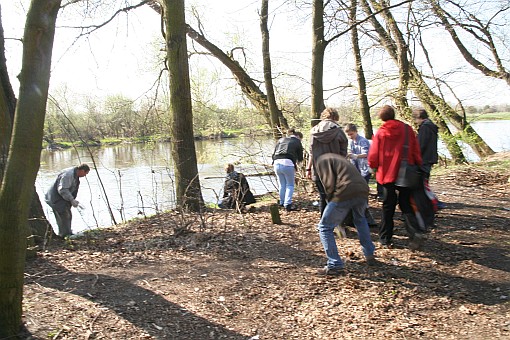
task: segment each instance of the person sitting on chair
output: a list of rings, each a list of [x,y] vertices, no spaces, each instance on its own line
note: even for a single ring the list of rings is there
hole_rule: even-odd
[[[223,193],[223,197],[222,201],[217,205],[221,208],[226,209],[237,209],[250,204],[255,203],[255,198],[250,190],[248,182],[244,174],[238,172],[234,170],[234,165],[229,163],[225,166],[225,170],[227,174],[225,179]]]

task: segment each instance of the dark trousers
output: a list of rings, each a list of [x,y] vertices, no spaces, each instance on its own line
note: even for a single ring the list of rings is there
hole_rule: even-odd
[[[316,186],[319,193],[320,199],[320,210],[321,218],[327,205],[327,196],[325,192],[325,190],[320,180],[317,175],[317,179],[315,181]]]
[[[423,164],[421,167],[421,169],[423,173],[425,179],[429,179],[430,177],[431,169],[433,164]]]
[[[413,210],[410,203],[411,190],[407,188],[395,186],[394,183],[383,184],[383,205],[381,222],[379,228],[379,239],[382,244],[387,244],[391,243],[393,234],[394,224],[393,220],[397,203],[399,204],[400,209],[404,215],[409,214],[413,214]]]
[[[68,236],[72,235],[71,222],[72,224],[72,213],[70,208],[59,212],[54,209],[53,210],[58,227],[59,230],[58,235],[62,237]]]

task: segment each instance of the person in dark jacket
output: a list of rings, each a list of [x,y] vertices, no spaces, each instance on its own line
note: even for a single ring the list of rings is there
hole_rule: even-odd
[[[413,117],[418,127],[418,139],[423,163],[421,169],[427,182],[429,180],[431,171],[433,165],[438,163],[438,153],[437,149],[438,137],[438,127],[429,119],[427,111],[424,109],[418,109],[413,112]],[[440,209],[445,208],[445,204],[437,200],[437,207]]]
[[[244,174],[238,172],[234,170],[234,165],[229,163],[225,166],[225,170],[227,174],[225,179],[223,193],[223,197],[222,201],[218,206],[225,209],[240,209],[245,206],[256,202],[254,196],[250,190],[248,182]]]
[[[379,242],[384,247],[391,247],[394,225],[393,219],[397,202],[398,202],[405,219],[408,232],[410,235],[410,247],[415,249],[419,247],[423,239],[423,235],[410,203],[411,189],[394,185],[398,176],[407,129],[408,149],[408,164],[413,165],[421,165],[422,161],[421,154],[416,136],[411,126],[395,119],[395,112],[393,106],[385,105],[379,110],[378,114],[383,123],[373,138],[373,142],[369,151],[368,158],[369,165],[372,169],[376,169],[376,176],[377,182],[382,184],[384,190],[383,207],[383,211],[379,228]]]
[[[344,157],[338,154],[332,153],[327,153],[318,157],[315,163],[315,169],[322,183],[325,190],[327,200],[327,204],[318,226],[319,236],[328,260],[326,266],[318,271],[318,275],[342,275],[344,271],[344,264],[339,255],[333,231],[336,225],[340,224],[351,210],[353,214],[353,219],[367,264],[372,265],[376,265],[374,254],[375,247],[371,239],[369,227],[365,216],[365,212],[367,205],[369,190],[368,184],[356,168]]]
[[[288,132],[289,136],[280,138],[276,145],[272,156],[274,169],[279,181],[279,204],[284,207],[287,211],[297,210],[292,204],[292,199],[294,190],[295,174],[297,167],[297,163],[303,161],[303,148],[301,142],[302,134],[290,128]]]
[[[325,192],[319,177],[315,170],[315,160],[319,158],[322,154],[329,153],[334,153],[346,157],[348,144],[347,136],[338,124],[339,115],[336,109],[330,108],[326,108],[321,114],[321,122],[311,129],[310,142],[310,149],[307,170],[307,178],[311,179],[315,182],[320,198],[320,211],[322,215],[327,203]]]
[[[55,182],[45,194],[45,201],[53,210],[59,230],[58,235],[61,237],[71,236],[73,234],[71,229],[72,217],[71,207],[77,207],[81,206],[79,202],[76,199],[80,183],[80,178],[85,176],[90,172],[90,167],[86,164],[81,164],[81,165],[63,170],[57,177]]]
[[[413,117],[418,126],[418,141],[420,148],[422,160],[422,164],[421,168],[426,178],[429,178],[432,166],[438,163],[438,154],[437,150],[438,136],[438,128],[428,117],[426,110],[422,109],[418,109],[413,112]]]

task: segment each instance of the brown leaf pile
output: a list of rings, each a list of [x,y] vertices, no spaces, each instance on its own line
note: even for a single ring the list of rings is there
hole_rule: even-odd
[[[199,216],[171,212],[119,226],[88,233],[86,237],[53,244],[27,264],[24,305],[25,338],[84,339],[356,339],[364,338],[395,339],[461,339],[510,338],[509,194],[498,179],[500,175],[484,170],[464,169],[432,180],[432,187],[449,207],[438,214],[437,227],[429,234],[423,249],[412,253],[407,247],[407,236],[396,213],[395,249],[376,249],[381,266],[374,268],[366,266],[354,229],[347,229],[347,238],[337,240],[341,255],[346,260],[347,275],[339,278],[318,277],[313,273],[326,262],[315,227],[319,218],[318,208],[312,204],[317,198],[315,193],[299,189],[294,201],[301,210],[294,212],[280,212],[284,225],[271,225],[267,201],[258,203],[249,213],[239,214],[232,211],[208,211]],[[370,207],[377,220],[380,216],[381,204],[371,199]],[[378,235],[374,228],[372,235],[375,241]]]

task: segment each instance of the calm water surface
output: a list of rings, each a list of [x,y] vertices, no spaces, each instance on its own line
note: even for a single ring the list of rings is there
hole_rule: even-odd
[[[110,204],[114,218],[117,223],[139,216],[150,215],[174,207],[175,198],[170,143],[153,143],[151,144],[131,144],[97,148],[92,149],[93,157],[96,163],[97,171],[92,169],[88,176],[82,178],[77,200],[84,204],[86,209],[79,211],[73,208],[73,233],[92,228],[114,224],[107,207],[107,201]],[[221,196],[225,173],[223,169],[225,163],[236,163],[236,170],[248,175],[267,172],[266,166],[271,164],[271,157],[274,141],[269,138],[240,139],[197,141],[196,146],[200,179],[204,200],[208,203],[216,203]],[[45,192],[53,183],[57,175],[62,169],[85,162],[92,166],[92,159],[87,150],[42,151],[41,164],[36,183],[37,190],[42,200]],[[263,194],[276,189],[276,182],[274,176],[249,176],[248,180],[252,191],[255,195]],[[51,208],[42,202],[47,217],[55,228],[56,224]]]
[[[77,199],[87,207],[80,211],[73,208],[73,231],[77,232],[92,228],[112,225],[113,221],[107,208],[107,200],[112,209],[114,219],[117,223],[140,216],[149,215],[172,208],[175,202],[173,180],[173,169],[169,143],[155,143],[151,144],[131,144],[106,147],[92,149],[98,172],[92,170],[87,177],[83,178]],[[225,163],[236,163],[236,170],[249,175],[267,171],[266,165],[270,165],[274,142],[271,138],[250,139],[240,139],[197,141],[196,146],[200,179],[204,201],[216,203],[221,196],[224,172],[223,167]],[[41,157],[41,165],[36,182],[36,188],[41,197],[62,169],[84,162],[92,164],[88,150],[43,151]],[[474,128],[495,151],[510,150],[510,121],[485,121],[473,123]],[[276,190],[276,182],[274,176],[249,176],[248,180],[253,193],[257,195]],[[46,214],[52,225],[56,226],[51,209],[43,202]],[[467,147],[466,156],[474,162],[479,158]],[[445,148],[440,144],[439,152],[444,155],[448,154]]]

